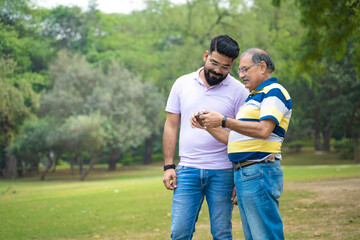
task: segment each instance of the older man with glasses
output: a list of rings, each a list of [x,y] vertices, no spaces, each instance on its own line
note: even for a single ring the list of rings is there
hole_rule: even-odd
[[[249,93],[242,83],[232,77],[229,73],[239,53],[239,47],[236,41],[226,35],[221,35],[211,39],[210,48],[204,55],[204,66],[192,73],[182,76],[176,80],[171,90],[166,107],[167,116],[164,128],[163,139],[164,167],[164,176],[163,181],[166,188],[170,190],[174,190],[173,195],[171,232],[171,239],[192,239],[199,213],[205,196],[208,206],[213,239],[222,240],[232,239],[232,229],[231,218],[233,206],[232,201],[234,185],[232,165],[227,156],[227,147],[223,140],[214,138],[209,132],[218,130],[210,128],[208,132],[190,127],[189,120],[191,114],[199,109],[214,109],[224,115],[234,117],[242,104],[243,104]],[[180,121],[179,148],[180,162],[175,171],[174,157]]]
[[[282,220],[280,216],[278,199],[282,193],[283,181],[283,173],[280,166],[281,156],[281,146],[290,121],[292,110],[292,101],[286,89],[277,82],[277,78],[271,77],[271,73],[275,70],[275,66],[271,58],[264,50],[252,48],[241,54],[238,73],[244,84],[251,92],[235,118],[213,111],[204,110],[202,115],[196,118],[194,113],[191,118],[191,126],[205,129],[219,139],[228,139],[228,156],[234,167],[234,177],[237,194],[237,199],[241,216],[245,240],[257,240],[284,239]],[[219,126],[230,129],[231,131],[219,128]],[[217,131],[210,131],[210,129],[217,129]]]

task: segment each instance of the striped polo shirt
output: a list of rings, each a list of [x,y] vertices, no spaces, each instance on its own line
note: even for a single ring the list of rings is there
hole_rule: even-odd
[[[273,154],[277,159],[281,159],[281,146],[288,128],[292,110],[292,101],[289,94],[284,87],[277,83],[277,78],[273,77],[266,80],[250,93],[243,106],[240,108],[236,118],[243,121],[254,121],[259,122],[266,119],[272,119],[276,122],[276,126],[273,131],[267,139],[256,138],[247,136],[234,131],[230,131],[228,146],[228,154],[230,161],[234,162],[253,161],[260,161],[266,159],[269,155]]]

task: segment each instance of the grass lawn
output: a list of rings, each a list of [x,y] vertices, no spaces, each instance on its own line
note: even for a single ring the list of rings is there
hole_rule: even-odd
[[[67,170],[60,169],[56,172],[50,174],[46,181],[40,183],[38,176],[10,181],[0,181],[0,239],[105,239],[110,240],[114,239],[155,240],[169,239],[171,218],[171,201],[172,193],[163,187],[161,164],[156,164],[149,166],[132,166],[110,173],[103,169],[97,169],[89,175],[88,181],[80,182],[76,176],[69,176]],[[280,200],[280,209],[283,219],[286,239],[360,239],[360,165],[330,160],[322,165],[301,166],[292,164],[289,159],[289,164],[283,166],[285,179],[284,192]],[[209,218],[206,205],[204,203],[196,228],[194,239],[212,239],[209,227]],[[233,229],[234,239],[243,239],[240,216],[236,206],[233,212]]]

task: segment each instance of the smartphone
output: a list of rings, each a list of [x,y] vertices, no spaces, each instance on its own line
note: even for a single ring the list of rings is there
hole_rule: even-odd
[[[201,118],[200,120],[200,116],[206,114],[202,112],[201,112],[196,115],[195,116],[196,120],[198,121],[201,126],[204,126],[204,124],[202,120]]]

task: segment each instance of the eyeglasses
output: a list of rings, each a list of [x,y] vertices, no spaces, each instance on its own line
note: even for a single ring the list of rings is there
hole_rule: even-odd
[[[229,72],[231,70],[231,66],[227,66],[221,65],[219,63],[212,59],[209,60],[210,64],[214,67],[212,68],[217,68],[219,67],[222,72],[225,73]]]
[[[241,72],[242,73],[245,74],[249,69],[255,65],[257,64],[255,64],[251,65],[246,67],[246,66],[241,67],[238,71],[237,69],[237,73],[239,76]]]

